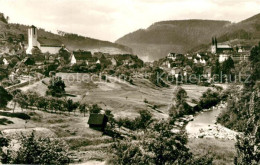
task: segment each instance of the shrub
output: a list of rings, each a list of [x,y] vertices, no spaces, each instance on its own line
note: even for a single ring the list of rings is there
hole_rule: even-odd
[[[0,102],[0,108],[2,108],[6,107],[7,103],[11,100],[12,100],[12,95],[7,92],[1,85],[0,88],[0,99],[1,97]]]
[[[20,150],[12,150],[12,148],[8,148],[8,149],[4,154],[2,157],[2,163],[15,164],[55,164],[59,165],[68,164],[70,160],[68,156],[68,150],[65,144],[61,142],[59,142],[55,140],[51,140],[48,138],[36,138],[34,132],[32,132],[32,134],[28,136],[26,136],[22,135],[21,139],[19,139],[21,145],[19,149]]]
[[[48,87],[48,91],[46,91],[46,94],[49,95],[56,97],[60,97],[64,95],[65,93],[65,87],[66,87],[64,82],[61,77],[55,77],[51,79],[49,83],[50,83]]]
[[[99,112],[103,109],[100,107],[96,104],[95,104],[91,106],[89,111],[91,112],[89,113],[101,113]]]
[[[19,118],[25,120],[29,120],[30,118],[30,116],[24,113],[14,113],[4,112],[0,112],[1,117],[2,116],[11,117]]]

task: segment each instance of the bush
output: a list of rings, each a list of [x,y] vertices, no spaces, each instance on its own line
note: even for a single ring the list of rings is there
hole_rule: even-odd
[[[99,112],[103,109],[100,107],[96,104],[95,104],[91,106],[89,111],[91,112],[89,113],[98,113],[96,114],[101,113]]]
[[[55,164],[60,165],[67,164],[71,161],[70,160],[68,156],[68,150],[65,144],[57,141],[55,140],[51,140],[48,138],[36,138],[34,132],[32,132],[32,134],[28,136],[24,136],[23,134],[20,140],[20,146],[19,150],[12,150],[12,148],[8,148],[6,152],[2,155],[2,163],[15,164]]]
[[[200,98],[199,105],[202,109],[207,109],[212,107],[216,105],[221,101],[220,94],[217,92],[210,89],[207,90],[207,91],[203,93],[202,97]]]
[[[46,94],[49,95],[56,97],[60,97],[64,95],[65,93],[65,87],[66,87],[64,82],[61,77],[55,77],[51,79],[49,83],[50,83],[48,87],[48,91],[46,91]]]
[[[10,117],[19,118],[25,120],[29,120],[30,118],[30,116],[24,113],[14,113],[4,112],[0,112],[0,115],[3,116]]]
[[[12,95],[7,92],[1,85],[0,88],[0,99],[1,97],[0,102],[0,108],[2,108],[6,107],[7,103],[11,100],[12,100],[13,96],[12,98]]]

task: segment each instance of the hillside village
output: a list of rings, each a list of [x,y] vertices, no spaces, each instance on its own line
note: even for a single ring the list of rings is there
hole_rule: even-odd
[[[0,141],[7,137],[13,141],[18,139],[18,134],[33,132],[29,137],[33,139],[39,136],[50,138],[47,145],[42,141],[41,145],[46,145],[48,151],[46,160],[53,160],[45,164],[64,164],[75,163],[106,164],[173,164],[180,161],[180,164],[232,164],[236,158],[235,149],[236,138],[244,132],[251,123],[258,123],[255,119],[258,104],[259,92],[258,58],[255,54],[260,48],[251,42],[238,39],[223,40],[223,36],[219,36],[212,32],[210,41],[198,48],[182,53],[177,49],[167,47],[166,53],[158,59],[151,61],[144,61],[140,54],[135,54],[129,46],[92,39],[60,31],[58,35],[48,32],[34,25],[30,26],[9,24],[7,17],[0,13],[0,28],[5,29],[0,35],[0,94],[6,96],[0,103]],[[0,159],[8,163],[15,163],[21,160],[29,161],[25,157],[13,160],[5,152],[8,145],[8,140],[0,148]],[[248,86],[249,91],[257,91],[246,95],[247,101],[243,100],[244,95],[239,92],[251,73],[253,81]],[[245,105],[250,111],[243,110],[243,114],[251,113],[237,123],[239,106]],[[229,23],[224,21],[202,21],[204,25],[210,22],[221,27]],[[197,121],[201,116],[205,120],[210,120],[202,124]],[[63,143],[50,143],[53,139]],[[183,27],[183,22],[176,22]],[[40,162],[42,160],[35,160],[36,164]],[[86,76],[91,80],[85,81]],[[33,152],[35,157],[39,153]],[[252,131],[255,136],[257,131]],[[250,65],[256,61],[256,65]],[[55,156],[62,158],[57,160]],[[167,21],[162,23],[171,24]],[[154,26],[159,26],[157,22]],[[2,152],[2,147],[6,147]]]
[[[219,74],[216,67],[219,63],[223,63],[230,58],[234,64],[242,63],[247,61],[250,54],[250,51],[253,45],[242,45],[240,44],[232,45],[224,43],[218,43],[217,38],[213,36],[211,45],[206,52],[200,52],[185,54],[180,54],[171,52],[163,58],[157,61],[151,62],[144,62],[135,55],[127,54],[113,54],[98,52],[93,52],[85,50],[69,50],[60,40],[46,39],[38,39],[38,30],[35,26],[31,26],[28,30],[28,44],[25,44],[25,40],[18,40],[19,36],[11,37],[1,40],[1,45],[9,45],[9,50],[2,49],[0,56],[1,72],[1,79],[6,79],[3,84],[8,84],[8,77],[12,76],[12,82],[19,82],[13,78],[25,74],[39,73],[48,77],[50,71],[77,72],[88,72],[92,73],[102,72],[106,73],[117,68],[134,69],[136,73],[143,73],[144,70],[153,70],[152,68],[158,67],[165,71],[168,75],[172,75],[176,79],[181,76],[187,77],[189,75],[194,74],[203,76],[206,81],[210,83],[214,74]],[[148,69],[141,70],[137,68],[146,68]]]

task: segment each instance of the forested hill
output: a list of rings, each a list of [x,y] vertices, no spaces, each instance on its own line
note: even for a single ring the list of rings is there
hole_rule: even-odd
[[[260,14],[259,14],[238,23],[232,23],[228,21],[202,20],[190,20],[168,21],[164,21],[155,23],[146,29],[141,29],[134,32],[128,34],[117,40],[116,43],[123,44],[133,49],[133,52],[146,59],[153,60],[161,58],[165,56],[170,52],[181,53],[185,53],[191,50],[195,51],[201,49],[206,50],[211,43],[211,39],[214,35],[218,38],[219,42],[223,42],[233,40],[244,40],[248,41],[253,44],[255,44],[259,41],[260,37]]]
[[[164,21],[155,23],[146,29],[141,29],[134,32],[126,35],[115,42],[126,45],[132,48],[135,53],[142,56],[149,56],[150,59],[158,59],[162,57],[167,55],[169,52],[184,53],[193,48],[201,44],[210,42],[213,35],[218,33],[223,27],[230,26],[232,22],[223,21],[199,20],[182,20],[178,21]]]
[[[52,40],[54,39],[59,40],[64,43],[67,47],[67,48],[72,50],[75,49],[92,50],[96,51],[100,51],[113,54],[124,53],[132,53],[132,51],[129,47],[125,46],[119,44],[106,41],[99,40],[74,34],[62,32],[61,31],[59,35],[47,31],[39,27],[38,28],[38,34],[39,38],[49,39]],[[0,34],[5,34],[8,39],[10,37],[14,39],[23,36],[25,40],[25,42],[27,41],[29,25],[14,24],[8,23],[8,18],[3,15],[5,14],[0,13]]]

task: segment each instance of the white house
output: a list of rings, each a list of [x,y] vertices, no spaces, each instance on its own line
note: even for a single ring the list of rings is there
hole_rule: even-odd
[[[34,49],[38,49],[43,53],[45,53],[50,52],[48,53],[54,54],[58,53],[61,48],[62,48],[62,44],[59,40],[47,39],[38,39],[38,35],[37,28],[35,26],[31,26],[28,30],[28,46],[26,52],[28,54],[32,54],[32,50]]]
[[[176,59],[176,54],[174,53],[169,53],[167,56],[168,59],[172,59],[174,62]]]
[[[96,62],[96,64],[100,64],[100,60],[98,59]]]
[[[5,57],[3,60],[4,65],[9,65],[9,63],[6,59]]]
[[[220,63],[223,62],[228,59],[230,55],[224,54],[220,54],[219,57],[219,61]]]
[[[205,59],[200,59],[200,63],[206,65],[206,63]]]

